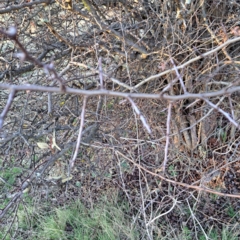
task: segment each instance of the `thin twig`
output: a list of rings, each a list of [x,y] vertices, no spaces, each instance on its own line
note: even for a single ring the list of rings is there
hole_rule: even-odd
[[[207,99],[205,98],[203,98],[204,101],[213,108],[215,109],[224,115],[231,123],[239,129],[240,129],[240,125],[232,118],[231,119],[230,115],[217,106]]]
[[[75,151],[73,156],[71,160],[70,161],[70,169],[74,168],[73,167],[78,154],[78,152],[80,145],[82,137],[83,128],[84,124],[85,114],[87,101],[87,97],[85,96],[83,99],[83,105],[82,107],[81,118],[79,132],[77,142]]]
[[[3,125],[4,119],[5,118],[10,107],[14,98],[15,92],[17,92],[13,89],[11,89],[11,91],[8,97],[8,99],[4,109],[3,110],[0,116],[0,129],[1,129]]]
[[[118,151],[116,151],[116,152],[129,161],[139,168],[140,168],[146,172],[167,182],[181,186],[187,188],[194,189],[198,191],[202,191],[215,194],[221,196],[235,198],[239,198],[240,200],[240,194],[232,194],[222,193],[218,191],[217,191],[204,187],[197,186],[191,185],[184,183],[175,181],[167,178],[159,174],[153,172],[138,164],[129,158],[125,156],[125,155]]]
[[[148,124],[146,120],[136,105],[132,99],[128,97],[128,99],[130,102],[132,106],[132,107],[136,113],[140,118],[140,120],[141,120],[144,127],[145,127],[149,134],[151,134],[151,130],[149,125]]]
[[[119,80],[115,78],[108,76],[108,74],[103,72],[102,70],[102,75],[107,78],[108,78],[114,83],[119,84],[117,85],[122,86],[127,89],[132,90],[133,90],[133,87],[131,87],[128,85],[124,83],[123,83]],[[70,64],[76,65],[82,67],[83,67],[92,71],[95,73],[96,73],[100,74],[99,70],[97,70],[83,63],[82,63],[71,61]]]
[[[173,202],[173,204],[171,208],[167,211],[157,216],[149,222],[147,223],[147,227],[148,226],[154,222],[154,221],[163,216],[169,213],[173,210],[176,205],[178,201],[176,199],[172,198]]]
[[[206,240],[210,239],[210,237],[209,239],[206,233],[198,220],[194,214],[190,206],[188,199],[186,199],[190,212],[193,219],[193,220],[197,220],[196,221],[200,227],[206,239]]]
[[[155,75],[151,75],[151,76],[143,80],[135,86],[131,87],[126,84],[123,83],[117,79],[113,78],[110,78],[112,81],[130,90],[136,90],[136,89],[150,81],[160,77],[177,70],[182,69],[191,64],[218,51],[228,46],[229,45],[238,41],[240,41],[240,37],[235,38],[231,39],[230,39],[219,46],[213,49],[194,58],[186,62],[179,66],[175,66],[172,68],[160,73]],[[72,64],[85,67],[95,71],[96,73],[96,70],[84,64],[76,62],[71,62],[71,64]],[[232,61],[233,64],[236,61]]]
[[[165,172],[166,166],[168,159],[168,152],[169,142],[170,130],[171,114],[172,107],[172,103],[170,101],[168,108],[168,113],[166,125],[167,128],[166,133],[166,140],[164,153],[164,157],[163,166],[162,165],[163,172]]]
[[[177,69],[175,64],[172,58],[170,58],[170,60],[172,64],[178,78],[182,87],[184,94],[188,93],[187,92],[187,91],[182,78],[180,74],[179,73],[178,69]]]
[[[238,41],[240,41],[240,37],[236,37],[238,38],[229,39],[229,40],[225,42],[221,45],[211,50],[196,57],[186,62],[179,66],[176,66],[176,68],[177,70],[182,69],[187,66],[197,61],[214,53],[229,45]],[[167,74],[176,70],[173,68],[172,68],[165,71],[155,75],[153,75],[143,80],[139,83],[133,87],[133,89],[137,89],[138,88],[144,84],[154,79],[158,78]],[[234,63],[234,61],[231,62]]]
[[[105,88],[103,86],[103,76],[102,63],[102,59],[100,56],[99,61],[99,73],[100,85],[100,89],[101,89]]]

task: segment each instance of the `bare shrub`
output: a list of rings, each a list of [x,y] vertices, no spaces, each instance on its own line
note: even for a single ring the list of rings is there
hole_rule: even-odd
[[[230,204],[237,211],[236,205],[239,198],[239,94],[239,46],[240,38],[237,19],[240,8],[238,1],[191,1],[187,4],[183,1],[123,1],[89,0],[85,1],[53,0],[38,0],[34,1],[0,1],[1,30],[0,85],[1,93],[0,137],[1,181],[3,185],[0,197],[5,200],[1,207],[0,218],[10,220],[5,236],[19,233],[16,224],[18,207],[25,202],[23,195],[28,194],[37,205],[46,200],[62,206],[69,198],[80,198],[87,205],[94,202],[108,189],[114,187],[120,197],[129,200],[134,224],[139,223],[142,239],[156,239],[157,235],[168,238],[181,234],[182,222],[186,222],[188,228],[192,230],[192,237],[209,239],[209,225],[205,223],[206,218],[197,211],[201,211],[206,215],[228,219],[223,213],[220,217],[214,208],[221,210],[221,203]],[[214,220],[219,232],[227,221],[220,226]],[[170,223],[177,229],[172,236]],[[166,228],[160,225],[160,219],[164,219]],[[205,201],[210,205],[208,210],[204,205]],[[217,199],[210,198],[217,195]]]

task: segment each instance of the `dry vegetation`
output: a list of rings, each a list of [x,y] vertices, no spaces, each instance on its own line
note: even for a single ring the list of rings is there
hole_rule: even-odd
[[[35,225],[26,230],[18,226],[20,210],[29,203],[36,213],[41,206],[65,206],[72,200],[79,199],[88,209],[93,208],[105,196],[110,203],[113,195],[121,202],[127,202],[129,206],[125,213],[130,217],[139,239],[240,239],[239,217],[240,201],[240,157],[239,153],[240,83],[239,79],[240,69],[240,24],[239,19],[240,1],[211,0],[191,1],[187,4],[180,0],[159,1],[69,0],[31,0],[0,1],[1,40],[0,49],[0,185],[0,215],[3,238],[12,239],[32,238]],[[133,239],[119,235],[117,239]]]

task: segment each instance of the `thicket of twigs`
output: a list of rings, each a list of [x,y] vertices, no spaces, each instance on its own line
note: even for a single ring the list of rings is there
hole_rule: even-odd
[[[26,192],[36,202],[57,200],[56,206],[66,204],[68,199],[80,198],[86,206],[97,201],[103,195],[113,191],[118,193],[120,199],[126,199],[131,207],[129,212],[138,226],[142,239],[184,239],[183,229],[189,229],[188,236],[194,239],[212,239],[213,228],[218,237],[229,228],[238,237],[239,200],[240,180],[239,150],[240,84],[239,78],[240,70],[240,25],[239,18],[240,4],[239,0],[185,1],[127,1],[89,0],[85,1],[63,0],[25,0],[19,1],[0,1],[1,40],[0,51],[0,103],[1,109],[0,122],[1,198],[2,202],[0,215],[2,228],[7,229],[7,234],[17,234],[16,226],[18,207],[25,202],[23,196]],[[229,215],[229,208],[235,214]]]

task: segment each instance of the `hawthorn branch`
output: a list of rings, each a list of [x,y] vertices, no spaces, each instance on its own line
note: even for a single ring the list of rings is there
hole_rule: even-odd
[[[179,95],[159,94],[136,93],[127,93],[107,90],[103,89],[95,90],[88,90],[78,89],[67,87],[63,93],[58,87],[53,87],[37,85],[32,84],[14,85],[3,83],[0,85],[0,89],[12,89],[18,91],[25,91],[30,90],[28,91],[45,92],[52,92],[62,94],[66,94],[66,93],[75,95],[90,96],[95,96],[102,95],[119,97],[126,98],[130,98],[153,99],[162,99],[174,101],[182,100],[187,99],[203,99],[207,98],[220,96],[232,94],[240,91],[240,86],[236,86],[222,89],[218,91],[215,91],[203,93],[188,93]]]

